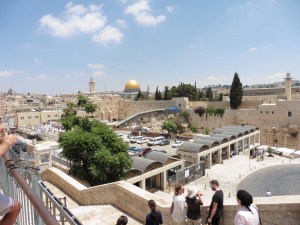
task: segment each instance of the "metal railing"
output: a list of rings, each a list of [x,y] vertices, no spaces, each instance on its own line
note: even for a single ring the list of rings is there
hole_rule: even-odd
[[[1,178],[1,186],[4,193],[20,203],[22,205],[17,221],[17,225],[56,225],[61,224],[80,225],[82,224],[69,210],[66,206],[67,205],[62,203],[60,199],[53,195],[43,182],[39,179],[39,168],[35,166],[33,161],[29,155],[27,158],[26,153],[17,154],[10,148],[10,158],[7,154],[1,158],[0,164]]]
[[[168,181],[169,188],[173,187],[177,184],[179,184],[184,185],[192,181],[201,177],[201,176],[205,175],[205,162],[201,161],[203,162],[200,162],[184,168],[176,172],[176,174],[169,176]]]
[[[68,168],[71,168],[71,163],[65,158],[61,156],[61,153],[56,153],[58,152],[54,151],[52,153],[52,162],[58,163],[60,165],[64,166]]]

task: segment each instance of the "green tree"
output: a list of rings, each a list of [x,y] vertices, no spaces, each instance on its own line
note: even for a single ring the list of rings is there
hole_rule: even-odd
[[[162,94],[160,90],[158,93],[158,99],[156,100],[162,100]]]
[[[162,129],[163,129],[167,130],[170,134],[171,133],[183,132],[184,129],[180,122],[180,121],[175,118],[174,118],[170,117],[172,118],[167,118],[162,125]]]
[[[170,133],[176,133],[178,129],[176,121],[169,119],[167,119],[162,125],[162,129],[164,129],[166,130]]]
[[[171,99],[170,96],[170,91],[168,86],[165,86],[164,95],[163,100],[170,100]]]
[[[220,93],[218,97],[218,101],[223,101],[223,93]]]
[[[180,118],[181,117],[182,118],[184,122],[189,122],[189,113],[187,111],[183,111],[178,114]]]
[[[204,108],[200,106],[200,107],[195,108],[194,111],[194,112],[200,116],[201,118],[202,116],[206,111],[205,108]]]
[[[135,101],[137,101],[141,99],[142,98],[142,94],[140,90],[139,90],[138,94],[136,96]]]
[[[206,91],[206,97],[208,100],[209,101],[213,101],[213,94],[212,89],[210,86]]]
[[[60,134],[58,142],[63,149],[62,155],[73,163],[71,169],[75,175],[80,178],[85,179],[92,185],[96,185],[119,180],[124,177],[126,170],[131,169],[132,161],[127,151],[128,145],[124,142],[106,125],[96,120],[91,120],[87,117],[78,117],[74,107],[80,108],[84,107],[84,110],[89,114],[93,112],[94,106],[85,96],[78,96],[78,100],[77,104],[69,104],[62,116],[62,125],[67,128],[64,132]]]
[[[158,85],[155,92],[155,100],[161,100],[159,98],[159,94]]]
[[[240,81],[239,76],[236,72],[234,75],[234,76],[230,91],[229,97],[230,99],[230,107],[233,109],[238,109],[242,102],[243,92],[242,83]]]

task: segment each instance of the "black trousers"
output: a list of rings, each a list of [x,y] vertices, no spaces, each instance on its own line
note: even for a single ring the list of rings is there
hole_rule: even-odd
[[[219,225],[221,217],[220,216],[218,217],[214,216],[212,219],[212,222],[210,223],[207,222],[207,219],[206,222],[207,224],[212,225]]]

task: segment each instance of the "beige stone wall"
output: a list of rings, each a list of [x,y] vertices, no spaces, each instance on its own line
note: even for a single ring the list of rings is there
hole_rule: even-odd
[[[207,108],[207,106],[209,102],[205,101],[190,101],[189,104],[189,108],[194,109],[200,107]]]
[[[169,209],[170,203],[162,198],[150,193],[124,181],[117,182],[99,186],[87,188],[64,173],[55,168],[50,168],[42,173],[42,178],[63,190],[71,197],[81,205],[105,205],[110,204],[122,210],[127,214],[132,216],[140,221],[145,222],[145,217],[149,210],[146,202],[151,199],[155,200],[157,204],[157,208],[162,212],[164,224],[169,225],[173,225],[174,223],[169,213]],[[299,196],[280,196],[282,197],[262,198],[255,198],[254,201],[257,205],[259,209],[263,225],[271,225],[275,224],[286,225],[298,225],[300,220],[300,203]],[[220,225],[232,225],[237,208],[236,202],[231,204],[226,204],[224,208],[224,215]],[[207,215],[206,206],[201,209],[203,221]]]
[[[175,106],[175,105],[174,101],[170,100],[168,101],[121,101],[119,105],[119,119],[124,119],[129,117],[140,112],[143,112],[155,109],[163,109]]]
[[[118,119],[119,117],[119,104],[121,100],[121,97],[118,95],[98,95],[100,96],[90,98],[93,103],[96,104],[96,110],[94,114],[95,117],[100,119],[103,120],[111,121],[114,119]]]
[[[289,147],[298,149],[300,144],[300,134],[295,137],[290,136],[292,132],[300,132],[300,101],[279,101],[275,104],[264,104],[260,105],[255,109],[226,110],[222,118],[218,116],[210,116],[206,117],[205,114],[201,117],[199,115],[195,114],[193,110],[189,110],[190,114],[190,122],[197,127],[200,132],[204,132],[205,128],[212,130],[219,127],[229,125],[249,124],[258,127],[261,131],[261,143],[272,145],[275,139],[277,140],[276,147]],[[273,127],[275,127],[275,138],[274,135]],[[291,116],[288,115],[290,111]]]
[[[58,121],[62,114],[62,111],[60,110],[55,110],[53,111],[44,111],[38,112],[34,111],[34,112],[31,111],[27,112],[23,112],[17,113],[16,118],[16,126],[28,126],[39,125],[44,123],[48,121]]]
[[[189,102],[188,106],[189,106],[188,108],[194,109],[198,107],[209,108],[217,109],[218,108],[225,109],[230,107],[230,105],[229,101],[222,101],[224,102],[216,101],[212,102],[202,101],[191,101],[193,102]],[[257,106],[263,103],[263,102],[259,100],[250,100],[244,101],[244,98],[243,101],[240,107],[242,109],[253,109],[259,107]]]
[[[254,203],[258,207],[261,220],[263,225],[298,225],[300,220],[300,203],[299,196],[277,196],[270,199],[266,198],[267,197],[261,198],[254,198]],[[223,216],[221,220],[221,225],[232,225],[237,211],[238,207],[235,202],[224,206]],[[207,214],[206,207],[201,208],[202,218],[207,219]]]

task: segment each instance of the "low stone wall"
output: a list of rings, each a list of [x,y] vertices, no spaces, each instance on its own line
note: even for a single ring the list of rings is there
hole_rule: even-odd
[[[169,225],[174,225],[173,221],[169,213],[170,202],[124,181],[123,181],[87,188],[63,172],[55,168],[50,168],[42,173],[42,178],[63,190],[68,195],[81,205],[107,205],[109,204],[114,206],[140,221],[145,222],[146,214],[150,212],[147,204],[148,200],[152,199],[156,201],[158,209],[162,212],[163,216],[164,224]],[[255,204],[258,206],[263,225],[299,225],[300,217],[300,196],[278,196],[280,197],[258,198],[254,199]],[[225,200],[224,214],[220,225],[232,225],[238,207],[235,202],[226,202]],[[205,206],[201,209],[203,221],[207,216],[207,206]]]
[[[300,196],[274,196],[270,197],[254,198],[254,204],[258,207],[261,220],[263,225],[299,225],[300,217]],[[235,202],[227,204],[225,203],[224,207],[223,216],[221,220],[221,225],[233,225],[234,218],[238,209],[238,205]],[[201,210],[202,215],[202,219],[205,221],[207,217],[207,207],[203,207]]]

